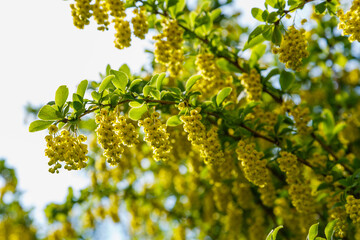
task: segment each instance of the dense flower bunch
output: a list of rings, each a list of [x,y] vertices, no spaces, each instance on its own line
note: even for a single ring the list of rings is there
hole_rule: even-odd
[[[256,69],[252,69],[249,74],[245,73],[241,75],[239,79],[244,86],[247,94],[247,100],[251,102],[252,101],[260,101],[261,99],[262,86],[261,81],[261,77],[259,73],[258,73]]]
[[[124,145],[131,147],[138,143],[139,143],[138,134],[136,133],[134,125],[126,122],[126,118],[123,116],[118,116],[115,111],[109,111],[106,109],[102,109],[98,115],[97,115],[95,120],[99,124],[96,130],[98,142],[104,150],[104,155],[109,163],[114,165],[120,162],[120,156],[124,151]]]
[[[360,33],[359,29],[360,19],[360,1],[358,0],[354,0],[351,7],[349,11],[347,11],[344,15],[344,12],[341,8],[337,13],[337,14],[340,20],[340,23],[338,24],[338,28],[343,30],[342,35],[351,35],[348,40],[351,42],[356,41],[360,41]]]
[[[140,38],[140,39],[144,39],[145,37],[145,35],[148,31],[148,25],[147,21],[146,12],[144,8],[142,6],[141,8],[137,8],[132,12],[135,14],[135,18],[134,16],[131,21],[133,25],[134,31],[134,35]]]
[[[287,151],[282,151],[279,158],[277,158],[277,161],[282,172],[283,171],[286,175],[286,181],[290,184],[296,183],[301,175],[300,165],[299,164],[297,160],[297,158],[294,154],[286,152]]]
[[[206,164],[220,163],[224,162],[224,154],[221,148],[220,142],[219,141],[217,132],[217,128],[213,126],[209,131],[206,131],[206,128],[201,121],[202,117],[200,113],[201,109],[197,108],[190,111],[190,116],[184,116],[186,115],[181,116],[180,120],[184,123],[184,131],[188,133],[188,140],[192,142],[193,145],[198,146],[201,154],[201,156]],[[184,108],[182,103],[179,107],[180,109]]]
[[[57,134],[58,128],[54,125],[49,126],[49,134],[45,138],[47,143],[47,147],[45,150],[45,155],[50,159],[48,164],[53,167],[49,168],[49,172],[54,173],[59,173],[59,169],[62,167],[61,162],[64,162],[65,164],[64,168],[68,170],[77,170],[83,168],[87,165],[86,162],[88,158],[86,155],[88,152],[87,145],[83,143],[87,138],[83,135],[79,135],[78,137],[72,136],[68,130],[62,130],[60,134]]]
[[[168,20],[164,19],[162,22],[163,32],[153,37],[154,40],[156,40],[154,53],[156,61],[164,65],[169,68],[169,73],[170,71],[171,76],[177,76],[182,69],[182,64],[184,60],[182,42],[183,44],[183,35],[184,31],[178,24],[177,20]]]
[[[115,18],[114,20],[115,26],[114,24],[115,31],[116,29],[114,44],[115,42],[115,47],[119,49],[122,49],[130,46],[131,42],[131,33],[130,26],[129,22],[125,20],[122,18]]]
[[[294,117],[295,123],[295,125],[299,134],[303,135],[307,135],[308,134],[312,131],[312,127],[307,126],[308,122],[311,120],[309,108],[302,106],[295,106],[290,112],[290,114]]]
[[[154,160],[159,161],[165,161],[169,160],[169,155],[171,148],[169,137],[169,135],[166,131],[166,125],[162,124],[159,118],[160,114],[157,112],[151,113],[151,117],[139,121],[138,124],[140,127],[144,127],[145,136],[144,140],[150,144],[153,150],[153,156]]]
[[[110,22],[114,22],[115,36],[114,44],[116,48],[121,49],[129,47],[131,44],[131,30],[129,21],[125,20],[126,15],[125,10],[125,3],[121,0],[95,0],[95,4],[91,4],[91,0],[75,0],[75,3],[70,5],[72,11],[73,21],[75,26],[81,29],[90,24],[90,19],[92,16],[98,25],[98,30],[103,31],[109,29]],[[145,35],[148,31],[148,25],[146,12],[143,6],[133,11],[135,15],[131,21],[134,28],[134,35],[141,39],[145,39]]]
[[[302,64],[302,59],[306,58],[310,55],[307,50],[307,41],[305,35],[305,30],[303,29],[297,30],[294,26],[290,26],[287,31],[281,44],[279,48],[273,48],[273,54],[279,54],[279,60],[286,64],[286,68],[290,68],[296,71],[300,71]]]
[[[260,194],[260,198],[264,205],[268,207],[272,207],[273,206],[276,199],[276,190],[273,184],[274,183],[269,182],[263,187],[258,188],[258,190]]]
[[[266,167],[267,161],[261,158],[265,155],[261,152],[258,152],[255,148],[255,143],[247,143],[243,140],[239,140],[236,151],[239,161],[241,161],[241,165],[245,176],[248,180],[261,188],[267,185],[269,181],[270,176],[268,171]]]
[[[360,221],[360,199],[356,199],[353,195],[348,195],[346,199],[346,203],[345,208],[346,208],[346,212],[349,216],[351,220],[355,223],[359,223]]]
[[[336,203],[340,201],[340,195],[335,195],[335,192],[331,192],[330,196],[334,195],[336,196],[331,197],[328,202],[327,207],[329,208],[328,212],[329,216],[329,220],[339,219],[337,220],[336,227],[335,236],[342,238],[346,236],[346,233],[349,227],[347,221],[347,215],[346,211],[344,211],[343,207],[339,206],[337,207],[333,207]]]
[[[297,161],[297,157],[293,154],[288,152],[283,151],[280,152],[280,156],[277,160],[279,164],[280,169],[286,174],[286,180],[289,185],[289,193],[291,197],[293,204],[297,210],[301,213],[310,213],[314,212],[314,202],[311,193],[311,188],[304,182],[302,174],[301,169]]]
[[[216,93],[218,89],[222,89],[224,87],[233,87],[233,79],[231,75],[227,75],[224,79],[223,74],[217,66],[215,56],[211,53],[203,53],[196,56],[195,64],[203,77],[196,83],[196,89],[202,92],[202,93],[206,98]],[[235,91],[234,91],[231,97],[230,95],[231,100],[236,100]]]
[[[92,8],[93,12],[93,15],[94,19],[99,26],[97,29],[101,31],[108,30],[108,25],[110,24],[109,20],[109,16],[107,13],[107,7],[106,2],[99,0],[95,0],[95,2]]]
[[[77,0],[76,3],[77,4],[70,4],[71,9],[72,11],[73,21],[74,25],[80,29],[83,29],[86,24],[87,26],[90,22],[89,18],[90,18],[92,14],[91,15],[90,11],[92,7],[90,3],[91,3],[91,0]]]

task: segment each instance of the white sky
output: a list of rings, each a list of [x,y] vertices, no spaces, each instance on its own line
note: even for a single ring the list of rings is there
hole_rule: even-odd
[[[47,159],[44,155],[45,141],[44,142],[45,131],[33,133],[28,133],[28,125],[24,124],[25,111],[24,107],[28,101],[36,106],[54,99],[56,88],[61,85],[67,85],[71,93],[82,79],[99,80],[98,73],[104,71],[107,63],[116,68],[127,62],[133,72],[138,72],[143,64],[149,62],[149,56],[144,54],[144,45],[151,46],[148,42],[139,40],[133,37],[132,45],[136,47],[120,51],[113,46],[113,31],[105,32],[97,32],[95,24],[88,26],[82,31],[73,26],[72,19],[68,2],[60,0],[0,0],[0,106],[1,110],[0,125],[0,158],[5,158],[10,165],[16,168],[20,189],[24,192],[23,201],[26,207],[35,206],[35,216],[40,224],[44,219],[42,211],[46,204],[53,201],[62,202],[70,185],[79,190],[87,184],[87,180],[78,173],[63,170],[57,175],[48,173]],[[244,1],[237,2],[240,6],[247,13],[245,19],[251,19],[249,3],[253,6],[263,8],[263,0]]]

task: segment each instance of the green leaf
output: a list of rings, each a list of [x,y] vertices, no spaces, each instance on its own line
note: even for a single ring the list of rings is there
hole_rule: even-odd
[[[215,9],[214,10],[210,12],[210,16],[212,22],[213,21],[218,18],[221,14],[221,9],[219,8]]]
[[[236,72],[240,73],[241,71],[235,66],[227,60],[224,58],[218,58],[216,61],[217,66],[222,70],[230,72]]]
[[[291,86],[294,82],[295,81],[295,77],[294,73],[290,72],[288,72],[284,70],[280,75],[280,84],[281,88],[283,91],[287,91]]]
[[[198,16],[198,13],[194,12],[196,11],[191,11],[189,15],[189,16],[190,25],[191,29],[194,29],[197,16]]]
[[[336,125],[333,130],[333,134],[334,136],[344,129],[346,127],[346,123],[342,122],[341,122],[337,124]]]
[[[313,224],[310,228],[307,236],[307,240],[315,240],[316,237],[318,233],[318,227],[319,223],[315,223],[317,224]]]
[[[44,105],[40,110],[38,114],[38,118],[44,120],[58,120],[62,118],[60,116],[59,118],[58,112],[54,108],[49,105]]]
[[[143,94],[145,97],[149,96],[150,92],[156,88],[148,85],[144,87],[143,90]]]
[[[34,132],[43,130],[48,128],[54,121],[52,121],[36,120],[32,122],[29,127],[29,132]]]
[[[258,8],[252,8],[251,11],[252,16],[256,19],[260,21],[264,21],[262,16],[263,12],[264,11]]]
[[[67,99],[69,94],[69,90],[68,90],[67,86],[63,85],[57,89],[55,96],[55,104],[61,109],[65,103]]]
[[[272,43],[273,43],[279,46],[281,44],[282,40],[282,34],[279,26],[277,24],[274,28],[272,35],[272,40],[271,38]]]
[[[319,4],[315,5],[315,11],[317,14],[321,14],[325,12],[326,8],[326,1],[323,2]]]
[[[263,33],[265,29],[266,27],[267,29],[267,25],[263,25],[265,24],[261,25],[260,25],[255,28],[249,35],[248,40],[248,41],[246,42],[251,43],[249,42],[257,36]]]
[[[280,74],[280,72],[278,68],[274,68],[276,69],[272,69],[269,73],[265,78],[264,80],[267,81],[273,77],[274,76]]]
[[[330,109],[324,109],[322,113],[322,114],[324,118],[324,130],[326,133],[327,134],[332,134],[335,126],[335,122],[334,117]]]
[[[108,64],[106,67],[106,75],[109,75],[110,74],[111,66]]]
[[[254,38],[249,42],[249,41],[245,43],[244,48],[243,46],[243,51],[244,51],[257,45],[258,44],[263,42],[264,40],[265,42],[265,39],[263,35],[261,34],[259,35]]]
[[[190,90],[194,85],[196,82],[197,81],[201,78],[201,75],[194,75],[190,77],[187,81],[185,87],[186,92],[190,91]]]
[[[93,100],[98,101],[99,101],[101,96],[98,92],[94,91],[91,93],[91,95],[93,99]]]
[[[167,0],[165,1],[166,5],[166,8],[169,8],[176,5],[177,4],[179,0]]]
[[[275,8],[277,1],[278,0],[266,0],[264,1],[272,7]]]
[[[232,88],[230,87],[226,87],[219,91],[219,92],[216,97],[216,103],[219,107],[220,105],[225,99],[227,97],[231,94],[232,90]]]
[[[83,98],[85,94],[88,84],[88,81],[86,80],[82,80],[84,81],[81,81],[77,88],[77,94]]]
[[[108,76],[102,80],[102,81],[99,87],[99,91],[100,93],[104,91],[109,85],[109,84],[114,77],[115,79],[115,76],[114,75],[110,75]]]
[[[159,90],[154,88],[153,88],[150,93],[155,99],[160,100],[161,99],[161,95]]]
[[[129,104],[130,107],[135,108],[141,107],[143,104],[139,102],[135,101],[131,101]]]
[[[159,74],[159,75],[156,81],[156,88],[159,90],[161,90],[162,83],[166,75],[166,73],[163,73]]]
[[[157,74],[153,75],[149,82],[148,81],[147,85],[152,86],[156,87],[154,86],[156,86],[156,82],[159,75],[160,74]]]
[[[324,238],[320,237],[316,237],[315,240],[327,240]]]
[[[129,79],[131,75],[131,73],[130,69],[127,64],[123,64],[119,69],[120,72],[124,72],[127,76]]]
[[[82,103],[83,101],[82,97],[79,95],[75,93],[73,93],[72,101],[78,101]]]
[[[142,106],[135,108],[131,108],[129,112],[129,118],[136,121],[140,119],[144,113],[148,111],[147,105],[146,104],[142,104]]]
[[[256,46],[252,49],[251,55],[249,61],[249,63],[250,67],[254,67],[257,62],[265,53],[266,49],[266,45],[265,44],[261,44]]]
[[[182,124],[182,123],[178,115],[174,115],[176,116],[172,116],[169,118],[168,119],[166,123],[167,126],[177,126],[181,124]]]
[[[284,227],[281,225],[272,230],[271,231],[268,235],[266,239],[267,240],[276,240],[277,234],[280,229]]]
[[[73,108],[77,111],[79,111],[84,108],[83,107],[82,103],[78,101],[76,101],[72,102],[72,104]]]
[[[332,16],[336,15],[337,9],[337,5],[338,7],[339,3],[337,0],[334,0],[330,1],[326,1],[326,7],[330,15],[334,15]]]
[[[272,38],[274,27],[275,26],[270,25],[266,25],[269,27],[262,33],[262,37],[263,36],[265,40],[269,40],[269,42]]]
[[[338,220],[339,219],[336,219],[327,224],[327,226],[325,228],[325,235],[327,240],[333,240],[333,236],[335,231],[335,229],[334,229],[336,224]]]
[[[112,82],[116,88],[120,89],[123,93],[125,93],[125,89],[127,85],[128,81],[128,77],[126,73],[119,71],[114,70],[110,70],[110,73],[114,75],[115,76],[112,80]]]
[[[278,20],[278,13],[276,12],[271,12],[267,17],[266,21],[269,23],[273,23]]]
[[[141,83],[143,80],[141,79],[136,79],[132,81],[129,88],[131,90],[137,85]]]

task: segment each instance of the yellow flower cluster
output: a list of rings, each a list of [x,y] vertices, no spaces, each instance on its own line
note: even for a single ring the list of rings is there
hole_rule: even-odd
[[[360,41],[360,32],[359,28],[360,20],[360,0],[354,0],[351,7],[349,11],[348,11],[344,14],[343,10],[341,9],[339,10],[337,14],[340,20],[340,23],[338,24],[338,28],[343,30],[342,36],[343,35],[352,35],[349,37],[349,41],[352,42],[356,40],[356,41]]]
[[[96,131],[98,139],[98,143],[101,145],[104,150],[104,155],[106,159],[110,164],[114,165],[120,162],[120,156],[124,150],[123,145],[129,146],[133,146],[139,142],[138,135],[135,130],[136,130],[133,124],[127,123],[125,117],[121,116],[116,116],[116,114],[113,110],[109,112],[107,109],[101,109],[100,113],[96,116],[95,120],[98,125]]]
[[[184,115],[179,118],[184,124],[184,131],[188,133],[188,140],[194,145],[199,147],[201,157],[204,159],[205,164],[209,164],[220,163],[224,162],[224,154],[221,148],[220,142],[218,137],[217,128],[213,126],[207,133],[205,127],[201,121],[202,117],[200,113],[201,109],[197,108],[190,111],[190,116],[186,116]]]
[[[115,42],[115,47],[119,49],[122,49],[130,46],[131,42],[131,33],[130,26],[129,22],[125,20],[122,18],[116,18],[113,20],[115,24],[114,26],[115,30],[116,30],[114,44]]]
[[[262,86],[261,81],[261,77],[259,73],[258,73],[256,69],[251,69],[250,74],[244,73],[239,77],[239,79],[244,86],[247,94],[247,99],[249,102],[254,101],[260,101],[261,99]]]
[[[82,142],[86,142],[86,136],[80,135],[77,137],[71,135],[68,130],[62,130],[60,134],[55,134],[58,132],[58,128],[54,125],[49,126],[49,134],[45,138],[47,143],[47,147],[45,150],[45,155],[50,159],[48,163],[51,167],[48,172],[55,173],[59,173],[59,170],[62,166],[60,162],[64,162],[65,164],[64,168],[68,170],[77,170],[83,168],[87,165],[86,162],[88,158],[86,155],[88,152],[87,145]]]
[[[266,110],[261,107],[261,105],[258,105],[253,108],[253,112],[247,115],[245,119],[248,120],[258,120],[258,123],[267,131],[272,131],[276,122],[277,122],[277,118],[278,116],[277,111],[272,111]],[[266,132],[262,131],[259,132],[266,135]]]
[[[195,64],[196,64],[198,69],[203,77],[209,81],[215,81],[221,77],[221,74],[217,66],[216,67],[215,59],[214,55],[211,53],[205,53],[201,54],[198,54],[196,58]]]
[[[308,122],[311,120],[309,108],[306,107],[302,105],[295,105],[292,100],[287,100],[282,103],[282,109],[284,113],[287,112],[294,117],[295,125],[299,134],[302,135],[306,135],[312,132],[312,127],[307,126]]]
[[[348,231],[347,216],[346,211],[344,211],[343,207],[338,206],[333,208],[334,204],[340,201],[340,194],[333,196],[336,192],[332,192],[328,195],[331,196],[327,203],[329,221],[336,219],[338,219],[338,220],[335,226],[335,236],[340,238],[344,238],[346,235],[347,229]]]
[[[140,7],[140,9],[136,8],[133,12],[135,15],[136,16],[132,18],[132,22],[134,30],[134,35],[141,39],[145,39],[145,35],[148,31],[148,24],[147,20],[146,11],[143,7]]]
[[[47,240],[54,240],[69,239],[73,239],[77,237],[76,231],[75,230],[72,225],[69,221],[65,221],[67,222],[62,223],[61,227],[57,229],[52,232],[47,236]]]
[[[175,228],[173,233],[172,240],[186,240],[186,228],[182,225],[180,225],[176,228]]]
[[[251,187],[249,182],[242,182],[236,181],[237,182],[234,182],[231,191],[232,189],[232,193],[236,198],[237,200],[237,204],[242,208],[248,210],[246,209],[251,209],[255,203],[254,200],[252,190],[251,192]]]
[[[291,198],[292,203],[296,209],[299,213],[313,213],[314,211],[314,202],[313,198],[311,194],[311,189],[307,184],[301,183],[293,183],[295,184],[290,184],[289,190],[288,191]]]
[[[248,218],[248,223],[250,226],[248,230],[249,233],[248,238],[250,240],[254,240],[265,239],[266,235],[265,222],[265,215],[262,209],[260,208],[255,208],[251,213],[251,215],[249,219]]]
[[[229,204],[227,205],[225,221],[225,231],[227,232],[231,232],[235,234],[238,234],[239,230],[239,226],[241,226],[242,225],[243,211],[242,209],[236,206],[233,202],[229,202]]]
[[[301,169],[298,163],[297,158],[294,154],[288,152],[282,151],[280,153],[280,157],[276,160],[279,164],[280,169],[286,174],[286,180],[290,186],[288,191],[292,201],[293,206],[294,205],[298,212],[303,213],[310,213],[314,212],[313,202],[314,203],[311,193],[311,188],[307,184],[303,183]]]
[[[297,30],[294,26],[290,26],[287,31],[281,44],[279,48],[273,48],[273,54],[279,54],[279,60],[285,64],[286,68],[290,68],[296,71],[300,71],[302,64],[302,58],[306,58],[310,55],[307,50],[307,41],[305,35],[305,30],[303,29]]]
[[[93,12],[93,15],[94,19],[99,26],[97,29],[101,31],[108,30],[108,26],[110,23],[108,19],[109,19],[109,17],[107,13],[107,9],[106,2],[104,2],[100,0],[96,0],[92,8]]]
[[[169,68],[170,76],[177,76],[182,69],[182,64],[184,60],[183,50],[182,46],[183,40],[183,34],[184,30],[179,26],[177,20],[168,20],[164,19],[162,22],[163,32],[158,35],[153,37],[154,40],[156,40],[154,53],[156,61],[164,65]]]
[[[90,18],[92,14],[91,15],[90,11],[92,7],[90,3],[91,3],[91,0],[75,0],[76,4],[70,4],[70,7],[72,11],[71,13],[73,17],[73,21],[74,25],[75,26],[80,29],[83,29],[86,24],[87,26],[90,22],[89,18]]]
[[[126,16],[125,11],[125,5],[123,1],[121,0],[106,0],[107,6],[107,7],[110,11],[110,15],[116,18],[124,18]]]
[[[274,186],[273,183],[269,182],[264,187],[260,188],[258,188],[258,192],[260,193],[260,198],[263,204],[268,207],[272,207],[273,206],[276,199],[276,191]]]
[[[231,189],[225,184],[223,184],[219,182],[218,182],[214,184],[212,189],[214,194],[213,194],[215,205],[218,210],[219,211],[225,213],[227,209],[228,204],[232,199],[231,193]]]
[[[239,140],[236,151],[239,161],[241,161],[241,165],[245,176],[249,181],[260,187],[266,186],[270,179],[269,173],[266,167],[267,161],[260,159],[265,155],[261,152],[258,152],[255,148],[255,143],[247,143],[243,140]]]
[[[216,64],[216,60],[214,55],[210,53],[197,54],[195,63],[202,76],[202,78],[197,81],[194,88],[202,92],[203,97],[209,97],[214,95],[220,90],[225,87],[233,87],[233,78],[229,74],[226,78],[222,78],[222,74],[220,70]],[[231,95],[229,97],[232,101],[236,101],[236,91],[232,91]]]
[[[346,203],[345,206],[346,212],[349,216],[353,223],[360,223],[360,199],[356,199],[353,195],[348,195],[346,199]]]
[[[302,135],[306,135],[312,132],[312,127],[308,127],[307,124],[311,119],[310,114],[309,108],[300,106],[297,106],[291,110],[290,113],[294,118],[295,124],[296,127],[299,134]]]
[[[139,120],[138,125],[144,127],[145,136],[144,140],[150,144],[153,150],[153,156],[154,160],[159,161],[165,161],[169,160],[169,158],[171,147],[170,142],[169,135],[166,131],[166,125],[162,124],[159,118],[160,114],[155,112],[150,115],[152,116],[143,120]]]
[[[297,160],[297,158],[294,154],[284,151],[280,151],[280,157],[276,160],[279,164],[280,170],[284,172],[286,175],[286,180],[289,184],[293,184],[296,183],[301,175],[301,172],[299,164]]]
[[[75,0],[75,4],[70,4],[72,11],[73,21],[75,26],[81,29],[83,29],[85,25],[89,25],[91,16],[93,16],[98,26],[98,30],[102,31],[107,30],[110,23],[109,18],[112,17],[112,22],[114,23],[115,35],[115,48],[122,49],[130,46],[131,40],[130,22],[125,20],[126,15],[125,10],[125,3],[121,0],[95,0],[95,4],[91,4],[91,0]],[[135,16],[132,20],[135,36],[144,39],[145,35],[148,31],[148,26],[146,12],[145,8],[141,7],[134,10]]]

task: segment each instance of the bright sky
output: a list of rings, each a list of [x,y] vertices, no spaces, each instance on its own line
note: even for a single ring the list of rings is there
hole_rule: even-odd
[[[94,80],[99,80],[99,71],[104,72],[107,63],[116,69],[124,63],[128,64],[133,72],[138,72],[142,65],[149,62],[149,56],[144,53],[144,48],[150,48],[151,44],[147,41],[142,41],[133,37],[132,45],[136,46],[120,51],[113,46],[113,31],[105,32],[97,32],[95,24],[88,26],[83,30],[76,29],[73,25],[69,6],[69,2],[60,0],[21,0],[11,1],[1,0],[0,15],[0,27],[1,31],[0,42],[0,106],[1,110],[0,127],[0,158],[5,158],[10,165],[16,168],[20,188],[23,192],[23,203],[28,207],[35,206],[35,217],[40,224],[44,222],[43,209],[48,202],[62,202],[69,186],[79,189],[87,185],[87,179],[77,172],[63,170],[57,175],[48,173],[47,159],[44,155],[46,131],[32,133],[28,133],[28,124],[24,124],[25,113],[24,106],[29,102],[35,105],[44,104],[53,99],[56,89],[61,85],[67,85],[72,93],[76,89],[76,85],[83,79]],[[250,16],[250,5],[263,8],[263,0],[255,0],[251,1],[241,1],[240,7],[247,13],[245,18],[255,22]]]

